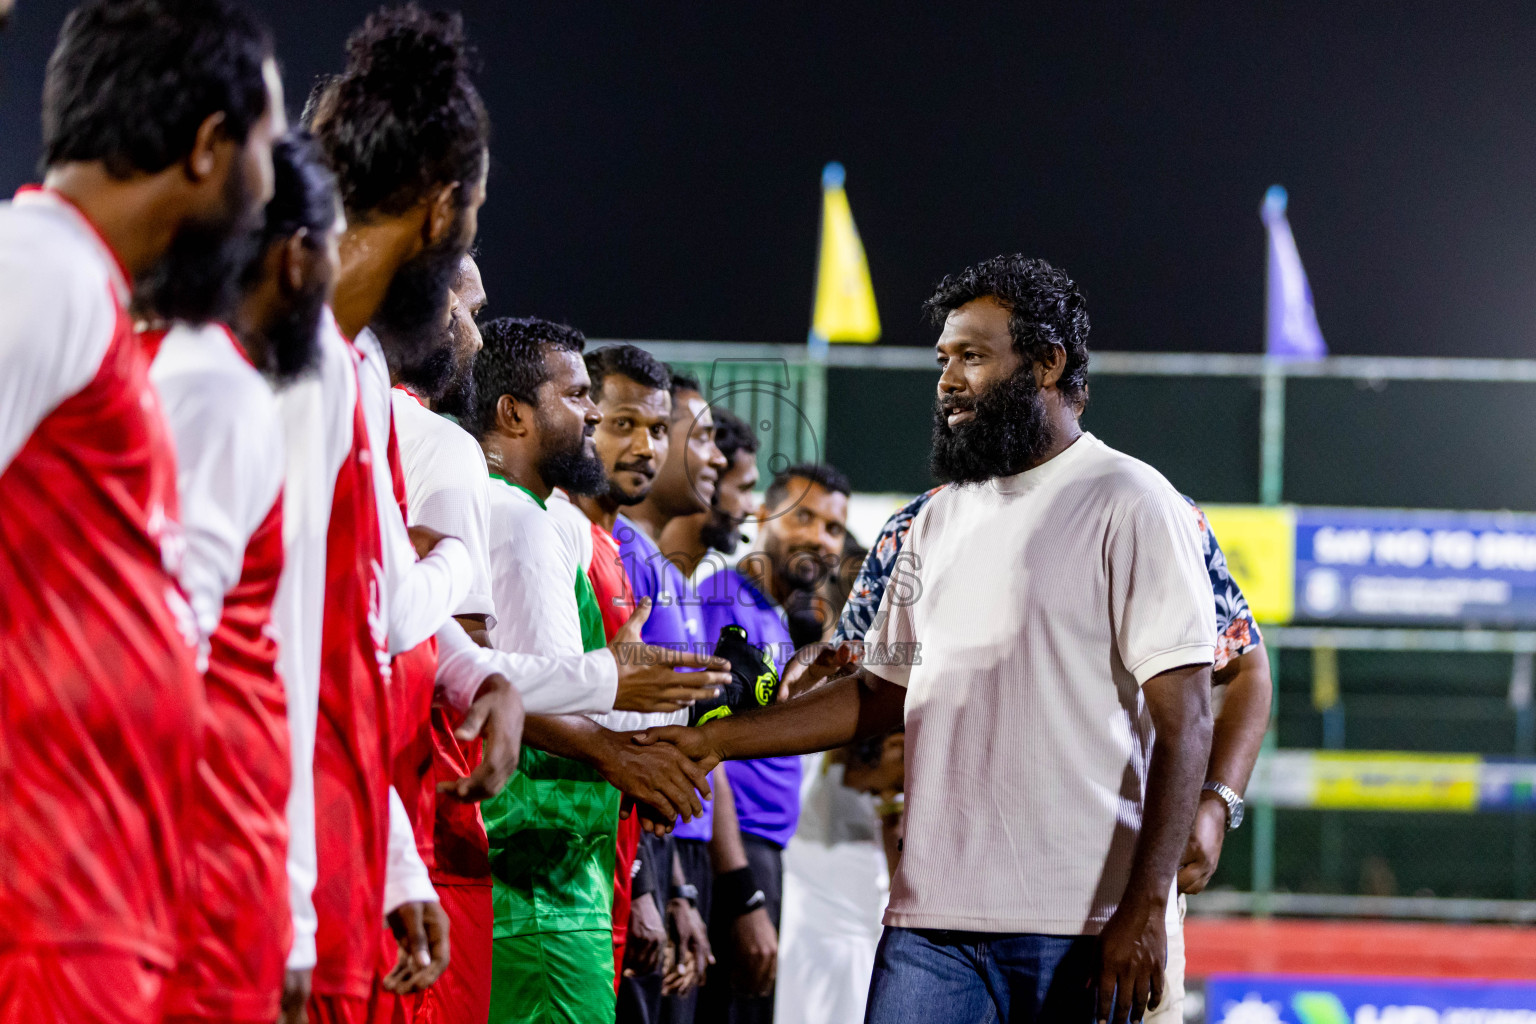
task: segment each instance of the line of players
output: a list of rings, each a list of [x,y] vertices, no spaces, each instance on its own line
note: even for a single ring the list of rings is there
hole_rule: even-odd
[[[346,68],[309,96],[302,130],[288,130],[272,44],[260,26],[223,0],[92,0],[66,21],[44,85],[44,181],[0,209],[0,644],[6,677],[0,704],[0,906],[12,926],[0,943],[0,1020],[611,1020],[616,948],[609,935],[642,826],[700,817],[711,783],[675,746],[633,743],[625,733],[680,720],[731,680],[720,659],[637,644],[640,638],[704,640],[709,622],[624,620],[635,591],[657,597],[657,617],[677,616],[682,579],[656,545],[703,555],[698,501],[727,471],[697,388],[630,347],[585,354],[579,333],[541,320],[473,322],[485,298],[469,251],[486,191],[488,118],[471,81],[459,22],[410,7],[376,13],[348,40]],[[754,910],[752,849],[716,855],[715,898]],[[708,959],[700,921],[682,916],[670,992]],[[835,506],[847,485],[806,466],[807,491]],[[710,859],[697,838],[683,838],[672,884],[689,889],[682,861]],[[713,813],[728,836],[734,808],[723,785]],[[448,405],[474,436],[428,408]],[[599,425],[613,458],[593,459]],[[613,839],[622,793],[632,812]]]
[[[647,806],[652,829],[699,813],[708,779],[674,747],[634,745],[613,730],[675,721],[692,702],[718,696],[731,678],[722,659],[637,644],[649,605],[607,636],[593,592],[547,508],[553,487],[573,471],[566,436],[585,452],[596,420],[577,341],[541,321],[509,323],[485,357],[488,403],[457,395],[486,445],[424,406],[452,386],[478,340],[470,247],[486,192],[488,117],[471,81],[460,21],[407,6],[375,13],[348,39],[346,67],[310,95],[302,129],[289,129],[269,34],[226,0],[89,0],[67,17],[45,79],[43,180],[0,208],[0,636],[6,682],[0,695],[0,914],[0,1020],[486,1020],[493,970],[509,1000],[588,1013],[588,993],[552,990],[567,978],[612,977],[607,907],[613,888],[613,832],[583,851],[539,847],[540,824],[598,833],[623,793]],[[548,957],[593,955],[582,920],[589,894],[601,894],[603,972],[547,967]]]

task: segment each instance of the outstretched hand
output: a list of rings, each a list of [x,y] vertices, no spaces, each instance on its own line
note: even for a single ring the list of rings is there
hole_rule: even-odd
[[[813,688],[820,683],[843,673],[857,664],[859,652],[854,645],[845,642],[837,644],[825,643],[810,645],[797,651],[784,670],[779,695],[779,701],[791,699]]]
[[[675,726],[661,726],[632,734],[633,742],[642,746],[667,745],[674,747],[704,773],[711,771],[724,759],[721,752],[712,745],[704,730],[695,727]]]
[[[504,676],[493,674],[484,680],[463,721],[453,734],[463,743],[480,737],[483,741],[480,763],[465,777],[438,783],[437,791],[466,802],[479,802],[500,792],[518,766],[525,715],[520,693]]]
[[[645,644],[641,639],[641,631],[650,614],[651,600],[644,597],[608,646],[618,666],[618,685],[614,706],[616,710],[647,712],[672,712],[691,707],[696,701],[716,698],[730,681],[729,664],[723,659],[698,653]]]
[[[679,818],[690,820],[703,814],[702,798],[707,800],[712,794],[707,773],[714,765],[704,766],[695,763],[683,752],[669,745],[643,745],[635,742],[634,734],[610,734],[611,740],[596,766],[607,781],[632,799],[653,809],[661,821],[669,824]],[[642,825],[649,820],[642,813]]]

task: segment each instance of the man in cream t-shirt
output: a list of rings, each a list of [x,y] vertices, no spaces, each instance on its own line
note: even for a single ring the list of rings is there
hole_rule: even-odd
[[[906,835],[873,974],[867,1020],[876,1024],[967,1022],[989,1019],[1138,1020],[1162,992],[1168,905],[1205,772],[1211,732],[1209,694],[1216,625],[1196,527],[1182,498],[1156,471],[1080,431],[1075,415],[1086,389],[1088,319],[1082,296],[1066,274],[1042,261],[1008,255],[944,279],[928,306],[942,329],[933,458],[935,474],[956,484],[937,493],[911,526],[907,579],[890,587],[866,639],[860,671],[765,712],[710,723],[697,730],[651,730],[650,739],[676,742],[695,757],[749,758],[824,749],[906,723]]]

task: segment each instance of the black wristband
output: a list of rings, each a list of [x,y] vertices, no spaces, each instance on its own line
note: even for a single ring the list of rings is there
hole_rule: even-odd
[[[721,912],[732,917],[738,917],[765,906],[766,896],[755,881],[750,867],[744,867],[715,876],[713,885],[711,906],[720,908]]]
[[[676,900],[680,899],[688,901],[692,905],[697,905],[698,891],[696,886],[686,882],[682,884],[675,884],[671,886],[669,900]]]

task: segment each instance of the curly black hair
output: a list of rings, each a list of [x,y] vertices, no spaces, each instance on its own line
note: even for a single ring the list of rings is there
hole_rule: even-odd
[[[266,207],[261,246],[263,252],[273,241],[289,238],[302,229],[308,231],[312,243],[338,220],[336,181],[314,139],[304,129],[295,129],[275,144],[273,149],[274,193]]]
[[[799,479],[820,485],[824,489],[832,493],[851,495],[851,483],[841,471],[826,463],[798,463],[790,466],[776,473],[765,494],[765,508],[774,510],[787,494],[791,480]]]
[[[648,352],[634,345],[620,344],[607,346],[587,353],[584,358],[592,383],[593,400],[600,400],[604,382],[609,376],[620,375],[644,387],[654,390],[670,390],[671,378],[667,367]]]
[[[537,389],[550,379],[545,356],[550,350],[583,353],[587,341],[580,331],[572,327],[537,318],[502,317],[488,321],[479,327],[484,345],[474,361],[477,396],[469,427],[482,440],[495,425],[496,407],[502,395],[509,395],[532,406],[538,405]]]
[[[343,73],[317,83],[304,112],[304,121],[317,137],[337,175],[346,212],[363,219],[372,214],[395,215],[412,208],[438,186],[455,183],[466,185],[479,180],[487,155],[489,119],[482,100],[471,79],[471,56],[459,14],[429,13],[412,3],[375,12],[347,40],[348,63]],[[469,188],[460,188],[460,200],[467,204]]]
[[[47,66],[42,96],[43,169],[72,161],[100,161],[114,179],[161,171],[190,154],[199,127],[212,115],[223,113],[223,134],[241,144],[269,105],[263,65],[272,55],[272,41],[266,29],[241,8],[224,0],[90,0],[68,14]]]
[[[697,392],[702,395],[702,387],[698,376],[691,372],[669,366],[670,382],[670,388],[674,403],[674,411],[678,410],[676,400],[678,392],[689,391]]]
[[[1089,319],[1084,298],[1073,280],[1063,271],[1044,260],[1015,254],[995,257],[943,278],[923,307],[935,325],[941,328],[950,312],[978,298],[992,297],[1010,311],[1009,328],[1015,349],[1028,364],[1047,360],[1052,346],[1060,346],[1065,351],[1065,365],[1057,387],[1066,397],[1080,401],[1086,393],[1087,381]]]
[[[734,465],[737,453],[755,454],[759,448],[759,443],[755,433],[749,423],[724,407],[714,407],[712,411],[715,430],[715,443],[729,465]]]

